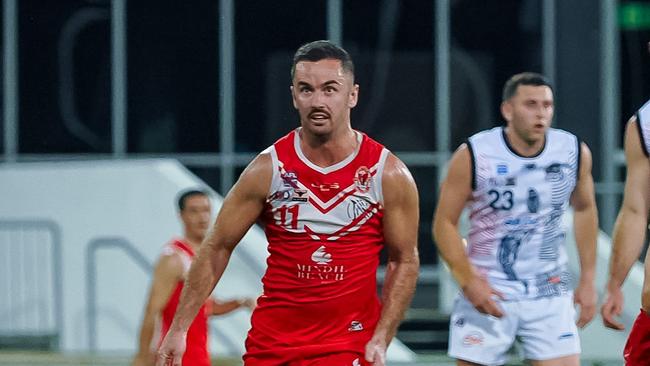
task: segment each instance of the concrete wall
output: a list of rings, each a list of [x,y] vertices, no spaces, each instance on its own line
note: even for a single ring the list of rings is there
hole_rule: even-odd
[[[63,332],[61,336],[61,349],[67,352],[87,351],[89,344],[87,317],[86,253],[89,242],[98,237],[120,237],[126,239],[152,263],[156,260],[161,247],[173,237],[182,234],[175,207],[175,196],[181,189],[204,186],[201,181],[176,161],[168,160],[143,160],[123,162],[103,161],[58,163],[6,164],[0,166],[0,220],[19,219],[41,219],[53,221],[60,226],[62,235]],[[131,352],[137,344],[137,335],[150,280],[149,273],[141,268],[123,251],[116,249],[103,249],[97,252],[97,347],[100,352]],[[218,331],[213,337],[212,350],[224,354],[236,354],[243,352],[243,340],[249,325],[249,312],[241,310],[213,321]],[[261,292],[260,273],[253,271],[235,254],[222,282],[215,291],[219,297],[256,296]],[[262,270],[266,256],[265,241],[259,228],[254,228],[237,250],[243,252],[256,242],[257,246],[252,252]],[[214,207],[220,206],[221,198],[216,196]]]

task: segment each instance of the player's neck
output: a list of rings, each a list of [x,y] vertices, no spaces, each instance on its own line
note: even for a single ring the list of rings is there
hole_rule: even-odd
[[[529,142],[520,137],[511,127],[507,127],[504,134],[508,144],[513,151],[517,154],[524,157],[533,157],[539,155],[545,146],[545,137],[540,138],[540,139],[533,142]]]
[[[190,235],[189,236],[186,232],[183,238],[183,241],[190,246],[195,253],[197,253],[200,246],[203,240],[203,237],[198,237]]]
[[[356,151],[360,143],[358,139],[357,134],[352,128],[348,127],[340,131],[336,131],[327,136],[318,136],[308,133],[302,128],[298,130],[300,141],[300,147],[306,158],[314,164],[321,167],[327,167],[338,163],[344,160]]]

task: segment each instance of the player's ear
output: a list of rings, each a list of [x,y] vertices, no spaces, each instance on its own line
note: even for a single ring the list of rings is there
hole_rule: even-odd
[[[502,116],[503,116],[506,121],[510,121],[512,117],[513,110],[512,109],[512,105],[508,100],[501,102],[501,106],[500,108]]]
[[[296,99],[294,91],[294,89],[293,84],[291,87],[290,85],[290,90],[292,97],[292,102],[295,109],[298,109],[297,102],[296,104]]]
[[[353,84],[352,89],[349,95],[348,106],[350,108],[354,108],[357,104],[358,100],[359,86],[358,84]]]

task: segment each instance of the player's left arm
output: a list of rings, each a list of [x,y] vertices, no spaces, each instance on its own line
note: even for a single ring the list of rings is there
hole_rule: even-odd
[[[252,298],[241,298],[230,300],[223,301],[212,297],[209,297],[207,301],[209,315],[213,316],[224,315],[240,308],[244,307],[253,310],[256,305],[256,300]]]
[[[570,202],[574,209],[574,224],[575,238],[579,256],[581,270],[579,283],[574,294],[574,302],[580,305],[580,316],[577,322],[578,327],[583,327],[592,320],[596,312],[597,294],[595,288],[596,247],[598,231],[598,214],[595,200],[594,185],[592,174],[592,158],[591,151],[585,143],[580,144],[580,168],[578,180],[572,194]]]
[[[394,336],[414,293],[419,270],[419,259],[417,245],[419,214],[418,194],[415,182],[406,165],[391,153],[387,158],[383,174],[382,181],[384,204],[383,233],[388,255],[387,268],[382,291],[382,301],[383,305],[380,318],[372,338],[366,346],[366,360],[380,366],[384,366],[386,348]]]

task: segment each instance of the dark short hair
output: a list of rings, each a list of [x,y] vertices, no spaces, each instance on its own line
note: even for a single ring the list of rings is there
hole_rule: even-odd
[[[294,55],[291,71],[292,80],[295,74],[295,69],[298,62],[303,61],[307,61],[314,62],[325,59],[332,59],[339,60],[344,71],[349,72],[354,76],[354,65],[350,56],[346,50],[336,45],[328,40],[317,40],[303,45],[299,48]]]
[[[541,86],[546,86],[553,90],[553,88],[549,80],[544,76],[538,73],[530,72],[524,72],[517,74],[513,75],[505,84],[503,89],[502,100],[503,101],[509,100],[511,98],[517,93],[517,89],[520,85]]]
[[[202,196],[209,197],[209,193],[205,190],[201,189],[190,189],[182,191],[178,194],[177,199],[177,206],[180,213],[184,210],[186,202],[187,199],[194,196]]]

